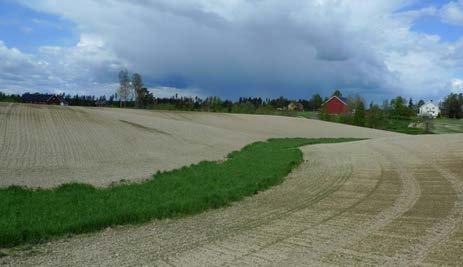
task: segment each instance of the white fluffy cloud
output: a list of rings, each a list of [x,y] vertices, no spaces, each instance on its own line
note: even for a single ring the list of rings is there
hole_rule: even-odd
[[[46,68],[47,63],[43,61],[40,61],[29,55],[24,54],[16,48],[8,48],[0,39],[0,82],[4,87],[8,86],[11,88],[20,88],[25,83],[30,80],[33,80],[39,84],[48,82],[49,80],[48,74]]]
[[[451,85],[452,91],[456,93],[462,93],[463,91],[463,80],[459,79],[454,79],[453,81],[452,79]]]
[[[463,26],[463,0],[457,0],[459,1],[454,1],[450,2],[444,6],[442,8],[440,12],[441,17],[444,22],[455,25],[459,26]]]
[[[67,47],[47,46],[39,47],[38,53],[33,55],[23,53],[15,48],[9,48],[0,40],[0,90],[4,91],[20,93],[27,91],[35,91],[58,92],[65,91],[71,93],[88,93],[107,94],[115,89],[108,90],[109,85],[113,86],[114,78],[119,70],[127,66],[106,48],[101,40],[90,36],[82,35],[80,42],[75,47]]]
[[[202,89],[202,93],[233,97],[240,95],[276,96],[281,95],[303,97],[316,91],[327,94],[334,88],[341,88],[348,92],[364,94],[373,99],[375,95],[388,96],[399,94],[417,97],[436,97],[451,89],[447,87],[453,80],[461,78],[463,59],[456,48],[460,45],[443,43],[438,36],[422,34],[411,31],[412,22],[421,16],[436,14],[436,8],[427,8],[399,13],[410,0],[385,0],[369,1],[347,0],[315,0],[311,1],[293,0],[282,1],[278,0],[209,0],[189,1],[185,0],[103,1],[92,0],[70,1],[39,0],[23,2],[35,9],[56,14],[74,22],[82,35],[81,42],[72,48],[52,47],[42,47],[38,58],[48,64],[46,68],[50,79],[60,81],[59,85],[84,88],[92,84],[96,86],[114,82],[115,74],[121,66],[142,73],[146,79],[162,86],[177,86]],[[461,5],[461,0],[443,7],[439,12],[443,14],[454,5]],[[455,23],[458,16],[451,12],[447,18]]]
[[[48,69],[53,73],[56,78],[61,80],[61,88],[71,88],[79,87],[79,83],[88,86],[111,82],[114,82],[114,78],[117,77],[117,72],[126,67],[127,63],[125,63],[116,56],[111,50],[107,48],[103,40],[95,36],[83,34],[76,46],[71,47],[44,46],[39,48],[39,55],[42,60],[46,61],[49,65]]]
[[[160,87],[155,87],[149,88],[149,91],[153,93],[155,96],[163,98],[169,98],[174,96],[183,97],[199,97],[203,98],[207,96],[202,95],[201,91],[198,89],[192,88],[188,88],[180,89],[172,87],[158,86]]]

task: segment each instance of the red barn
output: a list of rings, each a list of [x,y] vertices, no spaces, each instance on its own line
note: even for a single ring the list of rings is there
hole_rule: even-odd
[[[327,113],[333,115],[339,115],[347,112],[348,110],[347,99],[341,97],[333,96],[332,97],[322,104],[322,106],[326,108]]]
[[[46,94],[35,93],[35,94],[26,93],[22,95],[22,102],[25,103],[39,104],[58,105],[68,105],[68,103],[63,99],[59,96],[56,95]]]

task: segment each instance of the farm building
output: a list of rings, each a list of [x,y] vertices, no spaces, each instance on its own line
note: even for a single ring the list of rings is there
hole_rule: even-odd
[[[304,109],[303,105],[301,103],[297,102],[298,103],[292,102],[288,105],[288,110],[293,111],[303,111]]]
[[[35,94],[26,93],[22,95],[21,99],[22,103],[42,104],[53,105],[68,105],[67,101],[56,95],[47,94],[33,93]]]
[[[102,107],[106,106],[106,101],[104,100],[99,100],[95,102],[95,106],[98,107]]]
[[[326,112],[329,114],[334,115],[339,115],[347,112],[348,111],[348,107],[347,100],[346,98],[335,96],[333,96],[330,98],[321,105],[325,108],[326,108]]]
[[[431,102],[427,102],[419,108],[419,111],[418,116],[424,117],[425,116],[435,118],[440,114],[440,108],[435,104]]]

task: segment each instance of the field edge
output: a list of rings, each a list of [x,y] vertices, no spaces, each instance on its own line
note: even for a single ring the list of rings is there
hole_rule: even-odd
[[[20,245],[40,243],[69,234],[79,234],[93,232],[109,227],[120,225],[145,223],[156,219],[175,218],[199,213],[211,209],[223,207],[281,183],[287,175],[303,161],[303,155],[299,147],[307,145],[326,143],[334,143],[363,140],[354,138],[283,138],[257,142],[247,145],[239,151],[231,152],[225,161],[205,161],[175,170],[154,174],[153,178],[141,183],[118,184],[105,188],[97,188],[88,184],[66,184],[50,189],[37,189],[18,186],[0,188],[0,202],[5,203],[0,209],[0,248],[6,248]]]

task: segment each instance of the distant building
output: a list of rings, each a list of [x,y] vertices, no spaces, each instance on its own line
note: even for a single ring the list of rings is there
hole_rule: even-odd
[[[42,104],[53,105],[64,105],[62,106],[68,105],[67,101],[56,95],[47,94],[33,93],[35,94],[26,93],[22,95],[21,99],[22,103]]]
[[[441,112],[439,106],[431,102],[427,102],[420,107],[419,110],[418,116],[424,117],[425,116],[435,118],[437,118]]]
[[[298,103],[292,102],[288,105],[288,110],[293,111],[303,111],[304,109],[303,105],[301,103],[297,102]]]
[[[338,115],[346,113],[348,111],[348,107],[347,100],[346,98],[335,96],[333,96],[330,98],[322,104],[323,105],[321,106],[325,108],[327,113],[331,115]]]
[[[106,106],[106,101],[104,100],[99,100],[95,102],[95,106],[99,107],[103,107]]]

